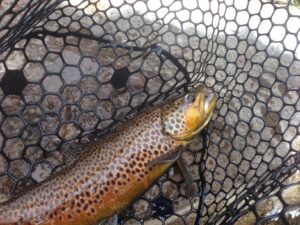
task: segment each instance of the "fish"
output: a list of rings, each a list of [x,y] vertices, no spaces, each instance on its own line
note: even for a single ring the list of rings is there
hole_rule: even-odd
[[[15,199],[0,206],[0,225],[92,225],[118,214],[144,192],[176,162],[182,149],[189,144],[196,135],[208,124],[215,108],[217,100],[217,95],[200,84],[199,87],[178,98],[170,100],[166,103],[158,107],[153,107],[136,117],[126,122],[116,130],[103,136],[98,141],[84,144],[82,152],[71,166]]]

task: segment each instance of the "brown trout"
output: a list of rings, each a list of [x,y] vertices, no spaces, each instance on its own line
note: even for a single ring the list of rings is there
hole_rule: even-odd
[[[90,225],[95,224],[118,213],[132,202],[136,197],[140,195],[175,162],[167,158],[168,154],[177,151],[180,147],[184,146],[208,124],[216,104],[216,95],[206,89],[201,85],[198,89],[176,100],[172,100],[163,106],[152,109],[126,123],[115,131],[102,137],[99,141],[85,145],[86,151],[79,155],[74,165],[33,189],[27,192],[14,200],[0,206],[0,225],[29,225],[33,224],[52,225]]]

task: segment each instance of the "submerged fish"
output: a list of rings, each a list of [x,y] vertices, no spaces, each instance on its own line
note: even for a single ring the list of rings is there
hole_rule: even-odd
[[[178,158],[174,157],[181,147],[185,145],[206,126],[210,119],[216,104],[216,95],[201,86],[198,89],[176,100],[172,100],[163,106],[152,109],[126,123],[116,131],[105,136],[97,142],[84,145],[85,150],[79,157],[74,165],[16,199],[0,206],[0,225],[42,224],[47,225],[90,225],[115,215],[131,203],[135,198],[141,194],[173,164]]]

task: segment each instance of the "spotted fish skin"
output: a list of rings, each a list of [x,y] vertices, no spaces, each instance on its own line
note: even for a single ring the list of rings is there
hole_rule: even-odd
[[[105,136],[96,143],[87,144],[87,150],[81,154],[74,166],[61,173],[34,189],[26,193],[13,201],[0,206],[0,225],[29,225],[33,224],[48,225],[91,225],[111,216],[118,212],[129,204],[139,195],[144,191],[173,164],[167,163],[154,166],[148,166],[149,162],[168,152],[176,150],[181,143],[175,140],[172,136],[165,133],[162,118],[163,113],[167,110],[173,111],[181,105],[183,100],[180,99],[176,101],[168,103],[166,107],[159,108],[155,108],[149,111],[125,124],[116,131]]]

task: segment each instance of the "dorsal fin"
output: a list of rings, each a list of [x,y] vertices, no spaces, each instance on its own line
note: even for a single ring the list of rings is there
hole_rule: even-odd
[[[13,196],[9,193],[0,193],[0,205],[5,203],[11,199],[12,197]]]
[[[70,166],[76,162],[81,154],[86,151],[88,150],[88,143],[84,143],[70,142],[72,143],[67,143],[62,147],[62,151],[64,158],[64,163],[68,166]]]

